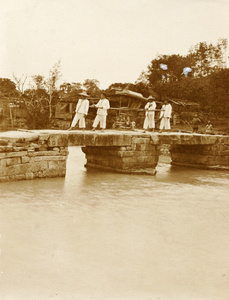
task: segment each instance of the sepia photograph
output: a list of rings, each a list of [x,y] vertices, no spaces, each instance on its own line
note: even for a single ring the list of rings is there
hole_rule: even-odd
[[[229,44],[229,0],[4,0],[0,0],[0,300],[229,300]]]

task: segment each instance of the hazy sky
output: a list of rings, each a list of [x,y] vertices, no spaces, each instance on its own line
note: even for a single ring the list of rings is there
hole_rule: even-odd
[[[12,78],[12,72],[19,76],[23,74],[31,75],[40,74],[46,76],[51,67],[61,58],[62,81],[73,82],[83,82],[86,78],[99,80],[101,88],[106,88],[113,82],[134,82],[139,76],[142,70],[146,70],[147,66],[158,54],[186,54],[191,46],[203,41],[215,44],[219,38],[229,38],[229,0],[224,0],[0,0],[0,77]]]

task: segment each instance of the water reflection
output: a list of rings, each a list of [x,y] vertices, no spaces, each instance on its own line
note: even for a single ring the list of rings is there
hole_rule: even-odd
[[[67,178],[43,179],[1,184],[0,211],[0,246],[1,250],[0,263],[0,299],[26,300],[36,299],[148,299],[179,300],[183,299],[218,300],[228,300],[229,290],[228,278],[229,274],[229,218],[228,187],[229,177],[228,173],[182,168],[172,168],[161,160],[156,176],[145,176],[117,174],[84,169],[84,157],[79,148],[71,148],[67,169]]]

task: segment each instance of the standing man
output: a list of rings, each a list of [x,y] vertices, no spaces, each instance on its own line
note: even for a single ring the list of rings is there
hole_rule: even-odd
[[[197,133],[199,128],[199,126],[201,123],[201,121],[199,117],[198,118],[198,114],[195,114],[194,118],[192,120],[193,133]]]
[[[206,130],[205,133],[208,134],[212,134],[213,132],[213,126],[209,120],[206,126]]]
[[[155,125],[155,116],[156,102],[153,100],[156,99],[152,96],[150,96],[149,95],[147,104],[145,106],[145,118],[143,126],[144,132],[149,128],[149,130],[154,131]]]
[[[86,127],[85,122],[85,117],[88,113],[89,107],[89,100],[86,98],[89,96],[85,91],[81,93],[78,94],[82,97],[78,100],[78,102],[75,111],[75,115],[72,121],[72,123],[69,129],[67,130],[72,130],[76,125],[79,121],[79,128],[83,129],[83,131]]]
[[[94,131],[99,123],[100,123],[100,127],[103,132],[106,127],[107,110],[110,108],[110,104],[108,99],[106,99],[106,97],[105,93],[101,93],[101,98],[97,104],[93,105],[93,107],[97,107],[98,108],[96,117],[95,118],[93,124],[93,128],[92,130]]]
[[[165,100],[163,105],[161,109],[160,116],[160,121],[161,119],[160,126],[160,131],[158,132],[162,132],[163,129],[168,130],[172,129],[171,128],[170,126],[170,122],[172,111],[172,107],[170,103],[168,103],[168,100]]]

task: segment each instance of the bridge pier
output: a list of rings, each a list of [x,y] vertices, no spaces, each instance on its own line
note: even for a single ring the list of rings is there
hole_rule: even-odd
[[[35,179],[36,178],[63,177],[66,175],[66,162],[68,155],[68,137],[59,135],[53,137],[48,134],[39,134],[24,132],[8,132],[0,138],[0,182]]]
[[[156,175],[156,168],[160,152],[160,146],[158,145],[151,144],[150,137],[132,137],[131,144],[126,146],[90,146],[82,147],[82,151],[84,152],[86,156],[87,162],[85,166],[99,169],[122,173],[135,174],[139,174]]]
[[[170,149],[171,157],[172,161],[172,165],[177,165],[190,167],[210,169],[229,169],[229,145],[222,139],[215,144],[203,145],[172,145]]]

